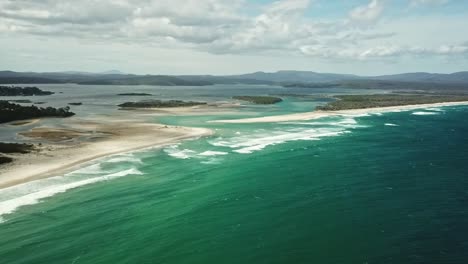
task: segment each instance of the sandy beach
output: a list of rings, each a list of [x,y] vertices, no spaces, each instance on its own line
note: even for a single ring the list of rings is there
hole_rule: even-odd
[[[273,116],[260,117],[254,118],[234,119],[230,120],[215,120],[209,122],[218,123],[231,123],[235,124],[250,123],[270,123],[277,122],[298,121],[311,120],[326,117],[333,116],[354,115],[374,113],[380,113],[400,111],[409,111],[419,109],[438,107],[451,106],[468,105],[467,100],[462,102],[451,102],[428,104],[408,105],[398,106],[384,107],[374,108],[358,109],[335,111],[317,111],[293,114]]]
[[[212,133],[209,129],[199,128],[175,127],[138,121],[122,120],[103,121],[75,120],[69,124],[70,129],[59,129],[52,127],[39,127],[22,134],[35,140],[45,140],[49,143],[43,143],[39,146],[37,151],[27,154],[16,155],[13,163],[0,167],[0,188],[8,187],[37,179],[60,175],[76,169],[83,163],[114,154],[133,151],[151,147],[158,147],[184,140],[207,136]],[[58,142],[61,138],[64,142]]]

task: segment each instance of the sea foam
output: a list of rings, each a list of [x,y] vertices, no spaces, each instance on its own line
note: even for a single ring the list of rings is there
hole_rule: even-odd
[[[227,152],[215,151],[206,151],[201,153],[198,155],[203,156],[212,156],[225,155],[229,154]]]
[[[54,196],[54,195],[68,191],[68,190],[95,183],[114,179],[130,175],[142,175],[142,172],[135,168],[131,168],[129,169],[100,176],[76,181],[68,182],[65,180],[69,180],[67,176],[50,178],[48,179],[40,180],[0,190],[0,196],[7,196],[12,193],[23,194],[19,196],[5,199],[7,200],[0,201],[0,223],[6,221],[1,216],[13,213],[15,211],[20,207],[39,203],[43,199]]]
[[[233,148],[233,152],[244,154],[249,154],[263,149],[268,146],[273,145],[280,144],[285,142],[303,140],[318,140],[321,138],[326,137],[337,136],[349,132],[342,128],[318,128],[314,129],[308,128],[297,128],[286,130],[258,133],[227,139],[209,141],[213,146]]]
[[[186,149],[182,149],[184,150],[179,149],[179,145],[173,145],[171,146],[164,149],[164,150],[169,156],[180,159],[188,159],[194,157],[196,154],[196,152],[192,150]]]
[[[136,157],[132,154],[119,154],[121,155],[116,155],[112,156],[107,160],[104,161],[107,163],[121,163],[125,162],[132,163],[141,164],[143,163],[142,160]]]
[[[429,112],[423,111],[419,111],[417,112],[413,112],[412,115],[422,115],[420,116],[425,115],[437,115],[440,113],[438,112]]]

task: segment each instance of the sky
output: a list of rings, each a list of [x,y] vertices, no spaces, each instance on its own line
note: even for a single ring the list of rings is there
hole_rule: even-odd
[[[446,73],[468,70],[468,1],[461,0],[268,0],[81,0],[0,0],[0,70],[48,72],[53,71],[76,71],[99,72],[115,69],[128,73],[147,74],[235,74],[259,71],[297,70],[368,75],[375,75],[422,71]]]

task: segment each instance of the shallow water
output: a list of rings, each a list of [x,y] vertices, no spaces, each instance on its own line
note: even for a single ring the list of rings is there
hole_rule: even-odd
[[[446,107],[364,116],[331,117],[308,121],[267,124],[218,124],[205,121],[225,118],[221,116],[164,117],[154,120],[174,125],[204,126],[216,130],[215,136],[185,142],[164,148],[111,156],[72,173],[0,191],[0,212],[3,222],[0,226],[0,263],[465,263],[468,258],[468,243],[465,237],[468,232],[468,144],[468,107]],[[264,108],[265,112],[287,111]]]

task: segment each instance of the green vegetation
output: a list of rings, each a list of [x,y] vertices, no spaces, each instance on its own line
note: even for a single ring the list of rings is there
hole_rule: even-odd
[[[34,148],[35,147],[31,144],[27,144],[11,143],[4,143],[0,142],[0,153],[6,154],[17,153],[21,153],[23,154],[31,152]]]
[[[468,101],[468,96],[435,95],[414,95],[392,94],[384,94],[382,95],[347,95],[335,96],[338,100],[331,102],[326,105],[317,107],[316,110],[331,111],[354,109],[359,109],[381,107],[424,104],[447,102]]]
[[[74,115],[74,113],[69,111],[70,109],[69,107],[61,108],[56,108],[50,107],[44,108],[40,108],[36,106],[22,106],[18,104],[14,104],[7,101],[0,101],[0,123],[3,123],[12,121],[43,117],[69,117]]]
[[[0,142],[0,165],[3,164],[9,163],[13,161],[13,158],[4,155],[2,154],[7,154],[18,153],[25,154],[30,152],[34,150],[34,145],[30,144],[9,143],[4,143]]]
[[[50,95],[54,93],[49,91],[44,91],[36,87],[26,87],[4,86],[0,86],[0,96],[29,96],[46,95]]]
[[[152,94],[144,93],[122,93],[117,95],[121,96],[152,96]]]
[[[5,156],[0,155],[0,165],[3,164],[11,163],[13,160],[12,158]]]
[[[32,101],[30,100],[8,100],[9,102],[20,103],[32,103]]]
[[[273,104],[277,103],[282,102],[282,99],[277,97],[267,96],[235,96],[232,98],[238,100],[247,101],[256,104]]]
[[[183,107],[188,107],[200,105],[206,105],[206,102],[197,102],[189,101],[171,100],[167,101],[155,100],[144,100],[146,101],[134,102],[128,102],[118,105],[119,107],[126,108],[162,108]]]

